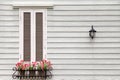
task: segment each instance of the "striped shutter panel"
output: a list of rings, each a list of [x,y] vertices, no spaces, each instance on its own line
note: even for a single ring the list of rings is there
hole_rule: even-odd
[[[42,60],[42,57],[43,53],[42,55],[43,51],[43,13],[37,12],[36,15],[36,61],[38,61]]]
[[[30,35],[31,37],[30,31],[31,31],[30,27],[31,27],[30,23],[31,25],[30,20],[31,22],[30,18],[31,20],[30,13],[31,12],[25,12],[24,15],[24,44],[23,42],[24,46],[23,45],[24,49],[24,61],[30,61],[31,48],[30,50],[31,46],[31,44],[30,44],[31,42],[30,37],[31,39]]]

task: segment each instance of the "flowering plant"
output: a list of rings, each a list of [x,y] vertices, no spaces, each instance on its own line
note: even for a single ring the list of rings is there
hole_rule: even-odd
[[[25,68],[24,61],[22,60],[16,64],[16,68],[19,70],[24,70]]]
[[[22,60],[16,64],[17,71],[18,70],[44,70],[42,71],[49,69],[53,68],[52,67],[51,64],[52,63],[48,60],[43,59],[43,60],[38,62],[26,63]]]
[[[37,62],[32,62],[29,67],[29,70],[35,70],[37,65]]]
[[[41,67],[42,70],[51,69],[52,68],[51,63],[49,60],[44,60],[46,59],[42,60],[40,63]]]

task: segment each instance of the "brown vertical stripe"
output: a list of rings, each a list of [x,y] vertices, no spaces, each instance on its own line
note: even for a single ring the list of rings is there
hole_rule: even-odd
[[[41,13],[36,13],[36,61],[38,61],[42,60],[43,50],[43,14]]]
[[[31,19],[30,16],[30,12],[25,12],[24,15],[24,61],[30,61],[30,55],[31,57],[30,53],[31,55],[31,50],[30,49],[31,47],[30,44],[31,46],[30,41],[30,35],[31,37],[30,33],[30,29],[31,31],[30,26],[31,26],[30,23]]]

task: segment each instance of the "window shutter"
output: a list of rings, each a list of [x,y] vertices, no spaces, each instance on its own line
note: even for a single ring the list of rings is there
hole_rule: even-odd
[[[38,61],[42,60],[43,54],[43,13],[37,12],[36,15],[36,61]]]
[[[30,20],[31,22],[30,12],[24,12],[24,25],[23,23],[24,29],[24,41],[23,46],[24,44],[23,48],[24,46],[24,61],[30,61],[31,51],[31,42],[30,40],[31,36],[30,38],[31,34],[30,35],[31,31],[31,27],[30,29],[31,26],[30,23],[31,25]]]

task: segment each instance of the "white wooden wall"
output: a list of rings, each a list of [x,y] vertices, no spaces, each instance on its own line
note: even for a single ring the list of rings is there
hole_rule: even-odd
[[[15,64],[18,60],[18,51],[19,47],[18,46],[19,42],[19,38],[18,33],[19,35],[18,27],[19,29],[18,21],[19,23],[18,18],[18,10],[14,9],[13,11],[13,7],[10,5],[0,5],[0,80],[12,80],[12,75],[13,71],[12,70],[13,66],[15,66]]]
[[[66,4],[60,5],[55,5],[53,9],[49,9],[48,12],[48,59],[50,59],[53,63],[54,68],[53,72],[54,76],[52,80],[120,80],[120,4],[109,4],[109,0],[108,3],[98,3],[82,4],[82,3],[78,5],[71,4],[67,5]],[[92,40],[89,37],[88,32],[90,29],[91,24],[95,26],[93,27],[97,30],[96,37],[96,38]],[[93,0],[96,1],[98,0]]]
[[[82,4],[77,5],[73,4],[65,5],[67,4],[62,4],[62,0],[60,5],[58,2],[54,5],[53,9],[48,9],[48,48],[47,52],[48,54],[48,59],[52,61],[54,70],[52,72],[54,76],[51,80],[120,80],[120,3],[119,5],[120,0],[101,0],[101,4],[100,1],[94,0],[89,0],[90,4],[85,3],[85,4],[80,3]],[[18,33],[19,35],[18,27],[19,29],[18,21],[19,23],[18,16],[18,9],[13,9],[12,5],[6,4],[2,5],[0,5],[0,80],[12,80],[11,77],[11,73],[13,73],[12,68],[18,60],[18,52],[19,46],[18,48],[19,41],[18,43],[19,38]],[[96,36],[96,38],[92,40],[89,37],[88,32],[90,29],[91,24],[92,25],[96,26],[94,27],[97,31]],[[59,0],[54,0],[54,1],[58,1]],[[79,0],[74,0],[77,1]]]

